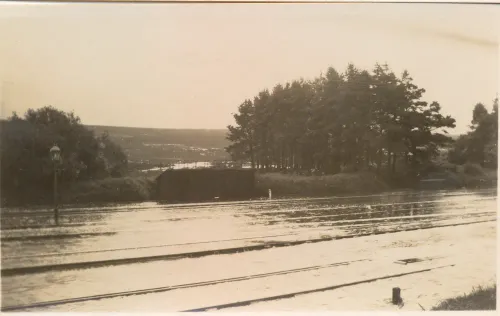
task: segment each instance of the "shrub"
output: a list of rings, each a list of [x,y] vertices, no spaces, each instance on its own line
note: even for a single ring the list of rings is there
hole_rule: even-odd
[[[97,137],[80,122],[80,118],[72,113],[67,113],[51,107],[45,107],[35,110],[29,109],[23,117],[14,114],[6,120],[0,121],[1,136],[0,193],[5,201],[12,203],[44,203],[51,200],[51,194],[53,181],[54,165],[49,153],[50,148],[57,144],[61,151],[61,160],[58,165],[58,180],[61,186],[70,186],[76,182],[92,179],[124,176],[127,170],[127,157],[123,150],[109,139],[107,134]]]
[[[150,200],[154,195],[155,183],[153,179],[144,177],[126,177],[122,178],[110,178],[99,180],[93,180],[75,183],[61,193],[61,203],[89,203],[96,202],[100,203],[135,202]]]
[[[484,175],[484,171],[482,167],[479,164],[467,163],[464,166],[464,172],[465,174],[475,176]]]

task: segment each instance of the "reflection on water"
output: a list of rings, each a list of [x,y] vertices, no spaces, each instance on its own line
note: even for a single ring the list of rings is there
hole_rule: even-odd
[[[148,257],[172,253],[181,253],[226,248],[236,248],[259,244],[268,244],[389,231],[404,229],[422,228],[463,222],[496,219],[496,190],[484,190],[476,192],[408,193],[353,197],[311,199],[297,199],[194,205],[169,206],[146,203],[97,208],[81,208],[65,209],[61,211],[61,227],[52,226],[51,210],[24,211],[18,210],[1,210],[9,216],[2,216],[2,269],[7,268],[122,258]],[[85,272],[80,273],[77,281],[75,273],[63,272],[44,273],[44,281],[33,281],[26,288],[13,281],[16,277],[2,278],[2,284],[10,298],[9,305],[14,300],[18,302],[32,302],[40,299],[40,295],[34,294],[40,283],[59,285],[85,280]],[[25,281],[38,279],[34,276],[26,276]],[[154,280],[143,280],[152,287]]]
[[[360,226],[372,228],[385,224],[396,225],[436,222],[454,219],[487,216],[495,212],[496,206],[496,190],[485,190],[476,192],[445,192],[434,194],[416,192],[399,194],[386,194],[370,196],[332,198],[276,200],[241,203],[210,204],[175,207],[149,203],[145,205],[135,204],[98,209],[75,208],[61,211],[61,227],[53,227],[51,210],[41,210],[32,213],[40,216],[27,215],[19,210],[5,210],[9,216],[2,217],[2,258],[12,258],[8,265],[15,265],[14,257],[32,256],[56,253],[72,253],[167,246],[188,243],[204,243],[213,241],[216,249],[218,240],[237,240],[281,234],[295,235],[323,229],[329,229],[328,234],[339,234],[352,232],[351,228]],[[27,229],[21,228],[36,225],[40,227]]]

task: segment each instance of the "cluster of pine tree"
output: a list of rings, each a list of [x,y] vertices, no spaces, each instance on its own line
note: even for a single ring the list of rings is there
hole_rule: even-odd
[[[455,128],[455,120],[449,116],[443,116],[438,102],[429,103],[421,99],[426,90],[416,86],[406,70],[399,78],[387,65],[376,64],[373,71],[361,70],[350,64],[343,74],[331,68],[314,80],[297,80],[284,85],[278,84],[271,91],[263,90],[252,100],[245,100],[234,115],[236,125],[228,127],[228,139],[231,143],[226,149],[234,160],[249,161],[256,169],[305,170],[316,170],[322,173],[331,174],[346,170],[354,171],[363,169],[386,170],[391,174],[396,172],[398,166],[403,166],[410,170],[416,171],[436,154],[439,148],[452,140],[447,135],[446,128]]]

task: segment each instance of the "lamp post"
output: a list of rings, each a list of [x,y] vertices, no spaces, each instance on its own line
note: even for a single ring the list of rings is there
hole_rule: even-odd
[[[58,208],[57,181],[57,166],[61,159],[60,152],[61,152],[59,147],[55,145],[50,149],[51,160],[52,159],[54,166],[54,213],[55,223],[57,227],[59,224],[59,212]]]

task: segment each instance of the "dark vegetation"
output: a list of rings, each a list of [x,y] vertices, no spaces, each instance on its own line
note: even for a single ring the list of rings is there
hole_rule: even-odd
[[[480,287],[476,288],[469,294],[465,294],[462,296],[455,298],[448,299],[442,302],[431,310],[436,311],[469,311],[492,310],[496,310],[496,296],[497,292],[496,285],[493,286],[485,288]]]
[[[6,121],[1,124],[1,190],[2,202],[19,203],[45,203],[51,201],[52,195],[54,166],[49,153],[49,149],[56,144],[63,149],[61,153],[62,161],[57,166],[60,187],[66,188],[74,183],[91,180],[123,177],[127,172],[127,157],[120,147],[111,141],[108,134],[96,135],[82,125],[79,118],[72,113],[66,113],[51,107],[46,107],[36,110],[28,110],[24,117],[20,117],[15,113]]]
[[[326,73],[311,81],[297,80],[284,85],[278,84],[271,91],[263,90],[252,100],[247,99],[238,107],[238,113],[234,114],[236,125],[228,127],[228,139],[232,143],[226,148],[234,160],[249,161],[257,170],[276,171],[289,175],[289,181],[299,183],[297,175],[333,175],[358,172],[370,172],[394,187],[414,187],[421,178],[439,173],[455,178],[453,187],[460,187],[466,184],[463,178],[471,174],[471,163],[476,164],[478,169],[496,168],[498,115],[497,117],[497,99],[491,114],[481,104],[474,108],[471,132],[454,142],[447,130],[455,127],[455,121],[452,117],[441,114],[441,107],[437,101],[429,103],[422,100],[425,90],[415,85],[409,73],[405,71],[399,78],[388,67],[377,64],[371,72],[350,65],[343,74],[330,67]],[[465,164],[465,169],[460,171],[458,167]]]
[[[150,200],[154,197],[155,179],[159,172],[141,172],[142,169],[168,166],[172,163],[180,161],[200,161],[227,160],[228,156],[224,149],[227,142],[224,130],[179,130],[93,126],[85,126],[74,113],[66,113],[51,107],[46,107],[36,110],[29,110],[22,118],[15,113],[8,120],[0,121],[1,141],[1,192],[2,205],[49,204],[53,203],[53,178],[54,166],[49,154],[49,149],[56,144],[61,148],[62,162],[58,167],[59,192],[61,203],[119,202],[140,201]]]
[[[492,111],[489,113],[485,106],[480,103],[476,104],[473,111],[473,116],[470,128],[472,129],[468,133],[459,137],[456,141],[453,147],[449,152],[449,159],[450,163],[459,164],[461,165],[467,163],[467,173],[474,174],[478,174],[482,172],[480,167],[497,168],[498,154],[498,97],[494,102]]]
[[[445,178],[441,188],[478,187],[496,185],[498,122],[498,98],[494,102],[491,112],[482,104],[477,104],[473,110],[470,131],[458,137],[449,137],[446,130],[455,127],[455,119],[442,115],[439,103],[421,101],[425,90],[416,86],[406,71],[399,78],[386,66],[377,65],[372,72],[357,69],[351,64],[342,75],[331,67],[325,74],[311,81],[299,80],[262,91],[252,100],[244,100],[235,116],[236,124],[226,130],[182,130],[92,126],[83,126],[76,114],[63,112],[51,107],[29,110],[22,118],[15,113],[8,119],[0,122],[1,140],[1,205],[51,204],[53,200],[53,165],[48,150],[56,143],[62,150],[62,163],[57,166],[61,203],[116,202],[144,201],[155,198],[156,178],[162,171],[141,172],[143,168],[166,166],[179,161],[224,161],[230,155],[234,164],[249,163],[257,170],[256,185],[258,192],[266,194],[268,189],[273,189],[273,196],[302,196],[368,193],[404,188],[417,188],[422,179]]]
[[[422,100],[425,90],[416,86],[407,71],[398,77],[386,66],[377,65],[372,73],[349,66],[343,74],[330,67],[325,74],[311,81],[302,80],[275,86],[271,92],[263,90],[253,100],[246,100],[239,106],[239,113],[234,115],[237,125],[228,127],[231,144],[228,149],[233,159],[249,159],[257,169],[302,170],[315,171],[324,174],[335,174],[344,171],[376,170],[391,175],[410,173],[414,175],[427,166],[440,147],[451,143],[452,139],[446,135],[446,128],[455,128],[455,119],[440,114],[441,108],[438,102],[428,103]]]
[[[155,198],[156,187],[155,178],[151,177],[131,177],[127,176],[120,178],[109,178],[84,181],[73,183],[67,188],[62,188],[61,202],[67,204],[119,203],[149,201]]]

